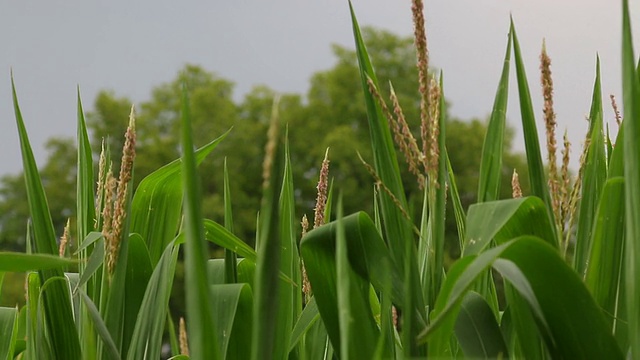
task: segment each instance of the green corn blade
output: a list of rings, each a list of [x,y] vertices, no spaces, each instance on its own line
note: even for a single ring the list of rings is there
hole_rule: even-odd
[[[408,208],[395,152],[387,120],[382,114],[381,109],[369,91],[367,79],[371,79],[378,88],[377,78],[367,52],[353,8],[350,3],[351,15],[357,55],[368,118],[374,159],[374,167],[381,180],[404,209]],[[381,192],[380,197],[380,208],[385,230],[385,238],[388,243],[394,263],[406,274],[418,274],[418,268],[414,241],[413,226],[409,220],[405,218],[398,206],[386,192]],[[407,295],[412,297],[411,316],[410,326],[404,329],[408,339],[415,339],[421,328],[426,325],[426,308],[421,284],[418,276],[409,277],[414,280],[406,288],[411,292]],[[425,351],[417,345],[414,340],[408,344],[404,344],[407,353],[416,356],[424,355]],[[409,252],[405,250],[409,247],[413,249]]]
[[[55,233],[47,201],[22,116],[19,106],[14,83],[12,75],[12,93],[17,127],[20,140],[28,205],[33,227],[35,249],[37,253],[54,255],[58,254]],[[60,359],[75,359],[81,357],[81,350],[77,331],[73,319],[69,291],[65,283],[57,281],[51,284],[43,298],[47,329],[51,342],[53,354]],[[39,271],[40,281],[44,284],[49,278],[60,278],[64,275],[60,268]]]
[[[478,190],[478,202],[498,200],[502,170],[502,158],[504,146],[504,137],[506,118],[506,111],[508,99],[509,72],[510,68],[511,46],[512,38],[510,33],[501,76],[496,94],[490,119],[487,127],[487,131],[484,141],[481,159]]]
[[[625,246],[625,272],[626,282],[625,286],[627,306],[628,331],[631,350],[631,358],[640,358],[640,299],[640,285],[637,281],[640,277],[640,244],[638,240],[640,236],[640,163],[640,121],[640,85],[635,63],[628,0],[623,0],[622,59],[623,108],[625,119],[623,124],[625,133],[624,144],[625,206],[626,221]]]
[[[555,224],[553,212],[553,208],[544,169],[539,142],[530,92],[521,53],[518,39],[516,33],[514,24],[512,19],[510,32],[513,39],[514,54],[519,97],[521,114],[525,143],[525,147],[529,174],[529,178],[532,194],[542,199],[546,206],[551,224]],[[553,230],[557,238],[557,230],[554,226]]]
[[[604,140],[602,100],[600,76],[600,63],[598,57],[596,68],[596,76],[593,93],[593,98],[589,117],[590,121],[589,130],[589,145],[583,171],[582,188],[578,213],[576,244],[574,259],[574,268],[579,274],[584,275],[591,246],[591,240],[593,225],[596,221],[596,213],[600,197],[604,187],[607,175],[605,148]]]
[[[183,84],[182,95],[182,118],[181,122],[182,132],[182,183],[184,195],[184,211],[185,215],[184,226],[186,236],[185,247],[185,282],[187,326],[189,337],[190,355],[196,359],[219,359],[220,355],[215,335],[215,327],[211,304],[211,295],[207,286],[209,282],[207,278],[206,265],[207,255],[206,251],[201,203],[201,192],[196,170],[196,159],[193,148],[190,108],[186,86]]]

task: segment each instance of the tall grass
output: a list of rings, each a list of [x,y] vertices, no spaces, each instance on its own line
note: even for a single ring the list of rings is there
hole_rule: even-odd
[[[46,199],[13,83],[13,99],[22,153],[31,221],[27,227],[28,253],[0,253],[0,284],[5,271],[31,271],[27,277],[27,305],[21,309],[0,307],[0,359],[159,359],[164,342],[169,338],[171,359],[193,359],[466,358],[554,358],[605,359],[640,358],[640,252],[637,240],[640,229],[640,78],[634,57],[627,0],[622,1],[623,17],[622,38],[624,119],[616,140],[605,138],[599,60],[596,67],[587,139],[577,181],[569,188],[567,148],[558,174],[550,60],[543,48],[541,67],[550,172],[545,171],[533,105],[515,25],[511,22],[504,60],[483,148],[477,204],[463,210],[450,163],[446,146],[444,74],[429,75],[422,1],[415,0],[413,8],[421,100],[421,145],[414,139],[392,90],[393,112],[388,109],[352,8],[354,37],[373,151],[372,166],[365,162],[375,184],[373,213],[343,213],[339,182],[329,187],[329,158],[323,161],[313,229],[307,232],[306,216],[299,236],[286,126],[278,121],[278,101],[274,102],[263,169],[263,197],[259,213],[255,249],[233,234],[233,199],[225,166],[218,174],[224,178],[224,225],[202,217],[197,167],[227,134],[194,151],[187,83],[183,88],[181,128],[182,157],[146,176],[134,192],[132,166],[135,156],[135,116],[132,110],[118,182],[109,162],[118,149],[105,149],[95,175],[81,101],[78,96],[78,167],[76,236],[81,240],[77,251],[69,256],[59,251]],[[514,63],[532,194],[522,194],[514,171],[513,199],[498,200],[500,185],[510,65]],[[397,145],[424,190],[423,215],[416,225],[410,219],[396,154]],[[168,307],[179,251],[184,250],[186,319],[180,319],[177,331]],[[444,264],[445,203],[452,200],[462,256],[447,269]],[[225,258],[209,259],[207,241],[225,248]]]

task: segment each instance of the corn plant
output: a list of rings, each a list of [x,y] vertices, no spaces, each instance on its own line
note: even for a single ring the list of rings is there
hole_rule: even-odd
[[[313,225],[303,216],[299,232],[286,126],[278,122],[278,99],[274,100],[263,169],[263,197],[259,211],[255,248],[233,234],[233,199],[225,166],[217,176],[224,178],[224,224],[203,218],[197,167],[227,134],[194,151],[187,83],[182,89],[181,158],[153,172],[132,189],[135,154],[135,113],[132,108],[118,178],[110,164],[114,149],[103,149],[95,174],[80,95],[78,99],[77,141],[78,163],[76,238],[81,240],[73,253],[65,248],[70,228],[58,244],[12,78],[13,97],[31,218],[27,226],[27,254],[0,252],[0,284],[5,271],[25,271],[27,303],[23,308],[0,308],[0,359],[159,359],[165,342],[169,342],[171,359],[487,358],[640,358],[640,246],[636,245],[640,227],[640,74],[634,57],[627,0],[622,0],[623,118],[615,141],[605,131],[599,67],[597,60],[588,129],[576,180],[569,178],[566,135],[561,165],[558,171],[550,59],[543,46],[541,65],[548,171],[544,164],[530,92],[515,26],[511,21],[502,70],[483,148],[477,202],[465,212],[460,201],[446,143],[444,74],[430,74],[422,1],[414,0],[412,5],[421,100],[419,140],[413,137],[392,86],[387,105],[351,7],[353,30],[373,152],[372,165],[362,160],[373,178],[374,213],[343,214],[340,185],[329,180],[329,150],[322,161]],[[522,194],[515,171],[512,185],[513,199],[499,200],[510,66],[515,66],[531,194]],[[396,151],[400,150],[424,192],[422,215],[417,224],[410,218]],[[168,307],[179,251],[184,251],[186,316],[176,324]],[[453,204],[461,255],[449,268],[444,265],[446,200]],[[224,258],[209,258],[208,241],[225,249]]]

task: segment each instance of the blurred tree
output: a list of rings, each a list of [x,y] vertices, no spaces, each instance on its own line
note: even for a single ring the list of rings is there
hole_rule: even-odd
[[[132,104],[131,100],[125,97],[118,97],[113,91],[107,90],[102,90],[97,95],[94,101],[93,110],[86,114],[87,127],[91,130],[91,141],[96,158],[100,155],[103,139],[106,147],[113,154],[111,158],[114,173],[118,173],[121,159],[119,155],[124,144],[124,135],[128,124],[126,120],[130,113]]]
[[[266,132],[276,93],[266,86],[256,86],[237,103],[233,97],[233,83],[195,65],[186,65],[175,78],[152,89],[151,98],[136,108],[137,154],[135,169],[135,184],[157,168],[179,157],[179,136],[180,102],[183,83],[188,89],[192,110],[195,144],[200,146],[234,128],[200,169],[203,188],[203,206],[205,216],[222,221],[222,196],[223,162],[226,157],[230,174],[236,234],[252,243],[255,230],[255,221],[261,194],[261,174]],[[371,178],[358,159],[357,152],[370,162],[371,156],[368,125],[355,53],[351,48],[333,45],[336,62],[332,68],[313,74],[307,95],[287,94],[281,96],[279,106],[280,121],[288,129],[298,212],[312,215],[318,171],[326,149],[330,148],[331,176],[344,194],[344,211],[371,210],[373,187]],[[417,74],[412,38],[398,36],[383,30],[364,28],[363,34],[378,75],[383,94],[388,94],[390,81],[403,106],[406,117],[417,138],[419,127],[419,105]],[[465,208],[475,200],[480,157],[486,124],[478,120],[467,122],[454,119],[447,119],[447,144]],[[101,91],[87,117],[96,156],[103,138],[107,139],[116,171],[118,166],[124,133],[132,102],[109,91]],[[73,143],[52,141],[50,150],[52,155],[43,169],[43,176],[57,226],[61,227],[67,217],[73,213],[73,181],[75,161]],[[24,202],[24,186],[20,178],[9,176],[0,180],[0,242],[20,240],[27,214]],[[504,196],[510,196],[510,178],[513,167],[518,168],[526,191],[526,169],[523,157],[509,152],[513,132],[508,130],[502,187]],[[407,196],[419,204],[422,198],[415,179],[408,171],[403,158],[398,154]],[[446,233],[456,237],[453,216],[447,216],[450,223]],[[420,212],[420,206],[414,206],[413,214]]]
[[[238,102],[233,99],[233,83],[196,65],[186,65],[178,74],[176,78],[153,88],[150,99],[136,107],[137,153],[134,172],[134,185],[154,170],[179,157],[179,123],[182,86],[186,85],[189,93],[196,146],[201,146],[232,128],[228,136],[199,168],[203,187],[203,212],[206,217],[222,222],[223,210],[222,186],[223,176],[223,162],[226,157],[230,175],[235,233],[250,244],[254,240],[256,215],[260,205],[262,163],[267,130],[277,92],[264,85],[255,87]],[[368,124],[355,52],[351,49],[334,44],[333,51],[337,61],[332,68],[315,73],[310,80],[310,87],[306,95],[282,94],[279,103],[280,123],[288,128],[298,216],[305,213],[312,218],[319,168],[326,150],[330,148],[330,175],[337,187],[346,195],[343,199],[345,213],[372,209],[373,181],[358,158],[357,152],[371,164],[371,149]],[[402,105],[407,121],[419,139],[419,101],[415,55],[412,38],[398,36],[383,30],[364,28],[363,35],[377,72],[382,93],[388,95],[390,81]],[[475,202],[481,151],[487,123],[479,120],[463,121],[447,116],[447,145],[464,208]],[[60,234],[67,218],[73,215],[75,208],[75,144],[70,140],[51,139],[47,145],[50,155],[41,172],[56,230]],[[86,114],[96,158],[103,138],[109,147],[115,173],[119,167],[123,139],[132,101],[111,91],[101,91],[95,98],[92,111]],[[21,175],[0,178],[0,248],[19,250],[24,249],[24,236],[28,212],[24,182]],[[525,158],[511,151],[512,130],[507,130],[502,185],[502,197],[511,197],[510,181],[513,168],[517,168],[526,194],[528,188]],[[406,193],[412,205],[411,213],[419,218],[422,198],[415,179],[408,171],[402,155],[397,153]],[[446,233],[451,254],[457,253],[457,236],[454,217],[449,203]],[[184,309],[181,296],[174,296],[171,301],[176,308]],[[176,295],[180,294],[181,266],[177,266]]]
[[[53,138],[47,141],[45,147],[49,155],[44,166],[40,168],[40,174],[47,197],[56,233],[61,236],[63,228],[69,218],[73,216],[75,212],[76,178],[75,145],[72,139]],[[5,176],[0,179],[0,247],[6,250],[10,249],[20,251],[24,249],[27,223],[29,213],[25,183],[22,174]]]

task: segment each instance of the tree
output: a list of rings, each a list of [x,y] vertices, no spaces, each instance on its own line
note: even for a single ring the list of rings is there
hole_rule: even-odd
[[[262,164],[266,134],[276,92],[266,86],[256,86],[237,103],[233,98],[233,83],[195,65],[186,65],[172,81],[153,87],[150,99],[136,107],[137,155],[134,171],[134,187],[144,177],[161,166],[179,157],[179,121],[181,114],[180,100],[183,86],[187,87],[190,99],[196,146],[201,146],[233,128],[228,136],[200,167],[203,190],[203,207],[205,216],[222,222],[223,210],[222,186],[224,162],[226,158],[231,181],[235,231],[244,241],[253,242],[256,216],[260,201]],[[296,195],[297,213],[312,215],[319,168],[326,150],[330,147],[331,175],[336,185],[344,194],[344,212],[372,209],[373,181],[356,154],[371,162],[371,153],[368,124],[355,53],[352,49],[333,45],[336,62],[332,68],[313,74],[307,95],[286,94],[280,95],[279,114],[281,126],[287,126]],[[402,104],[407,120],[418,138],[419,124],[419,102],[415,54],[411,37],[399,37],[387,31],[364,27],[363,34],[378,75],[383,93],[388,94],[391,81]],[[463,202],[466,207],[475,199],[481,151],[487,124],[479,120],[467,122],[449,118],[447,122],[447,144]],[[99,92],[87,117],[96,156],[103,138],[107,139],[115,172],[118,168],[124,133],[132,102],[112,91]],[[71,143],[67,148],[54,141],[51,157],[43,169],[43,177],[49,176],[46,189],[52,203],[52,211],[59,227],[73,212],[73,179],[63,176],[63,165],[70,175],[75,165],[75,152]],[[26,214],[24,207],[24,187],[17,177],[5,177],[0,184],[0,210],[5,210],[0,218],[0,239],[5,242],[23,232]],[[517,167],[523,181],[527,179],[522,156],[512,154],[508,143],[505,149],[503,196],[510,196],[510,178],[513,167]],[[415,178],[408,171],[402,155],[397,153],[403,174],[403,181],[408,198],[421,200],[422,196]],[[453,216],[449,216],[450,226],[446,232],[453,234],[455,230]],[[512,139],[512,132],[507,132],[507,143]]]
[[[48,203],[55,229],[57,234],[62,235],[62,231],[68,219],[75,215],[76,176],[75,145],[73,139],[65,139],[51,138],[45,146],[49,154],[45,165],[39,169],[44,189],[47,195]],[[0,179],[0,248],[20,251],[24,249],[26,237],[27,221],[29,217],[29,211],[25,183],[22,174],[5,176]]]

